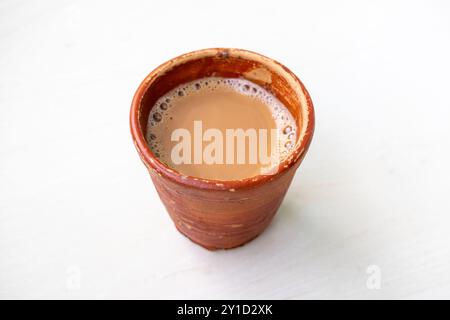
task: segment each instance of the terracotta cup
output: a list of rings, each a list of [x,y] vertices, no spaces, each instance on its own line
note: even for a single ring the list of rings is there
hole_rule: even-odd
[[[214,48],[201,50],[181,55],[164,63],[151,72],[139,86],[132,101],[130,119],[132,138],[139,154],[149,172],[158,193],[177,229],[194,242],[208,249],[226,249],[240,246],[258,236],[268,226],[279,207],[287,191],[295,172],[308,150],[314,131],[314,113],[312,101],[305,87],[291,71],[281,64],[271,59],[253,52],[238,49]],[[288,107],[298,124],[297,140],[292,152],[279,166],[278,171],[271,175],[262,175],[241,180],[227,181],[219,181],[183,176],[159,161],[147,145],[145,134],[149,113],[157,99],[178,85],[201,78],[210,76],[240,78],[245,78],[267,89]]]

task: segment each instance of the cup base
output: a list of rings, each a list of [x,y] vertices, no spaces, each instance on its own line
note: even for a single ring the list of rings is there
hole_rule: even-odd
[[[258,234],[242,243],[228,246],[213,246],[203,243],[202,243],[191,238],[180,230],[176,224],[174,223],[175,226],[178,232],[195,244],[200,246],[210,251],[227,250],[238,248],[243,246],[252,241],[258,237],[262,234],[264,230],[263,230],[259,233]]]

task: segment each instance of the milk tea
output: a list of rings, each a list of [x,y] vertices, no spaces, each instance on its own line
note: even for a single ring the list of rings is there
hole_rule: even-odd
[[[279,163],[288,156],[296,142],[298,129],[294,118],[287,108],[271,93],[255,83],[239,78],[228,78],[208,77],[181,85],[168,92],[157,100],[149,115],[146,136],[147,142],[155,156],[169,167],[186,176],[225,181],[251,178],[258,175],[275,173]]]

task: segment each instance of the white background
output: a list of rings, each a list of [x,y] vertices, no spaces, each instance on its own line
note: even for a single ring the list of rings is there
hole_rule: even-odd
[[[450,155],[449,151],[450,127],[450,6],[448,1],[307,1],[121,1],[25,1],[0,0],[0,298],[315,298],[450,298]],[[264,234],[244,247],[227,251],[210,252],[190,242],[175,230],[132,144],[128,120],[131,99],[141,80],[159,64],[186,51],[217,46],[246,48],[283,62],[303,80],[313,99],[316,111],[316,131],[309,153],[297,173],[279,213]],[[369,290],[367,268],[373,264],[381,270],[381,289]]]

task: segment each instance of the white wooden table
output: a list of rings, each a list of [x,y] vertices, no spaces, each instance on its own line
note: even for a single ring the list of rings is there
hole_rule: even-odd
[[[265,2],[221,1],[214,5],[209,1],[135,1],[116,3],[109,1],[20,1],[0,0],[0,298],[291,298],[450,298],[450,142],[450,4],[444,1],[325,2],[319,1]],[[283,62],[303,80],[312,95],[316,110],[316,132],[310,149],[275,220],[263,235],[242,248],[209,253],[175,231],[133,146],[129,132],[128,117],[131,99],[138,84],[152,69],[169,58],[191,50],[215,46],[241,47],[262,53]]]

